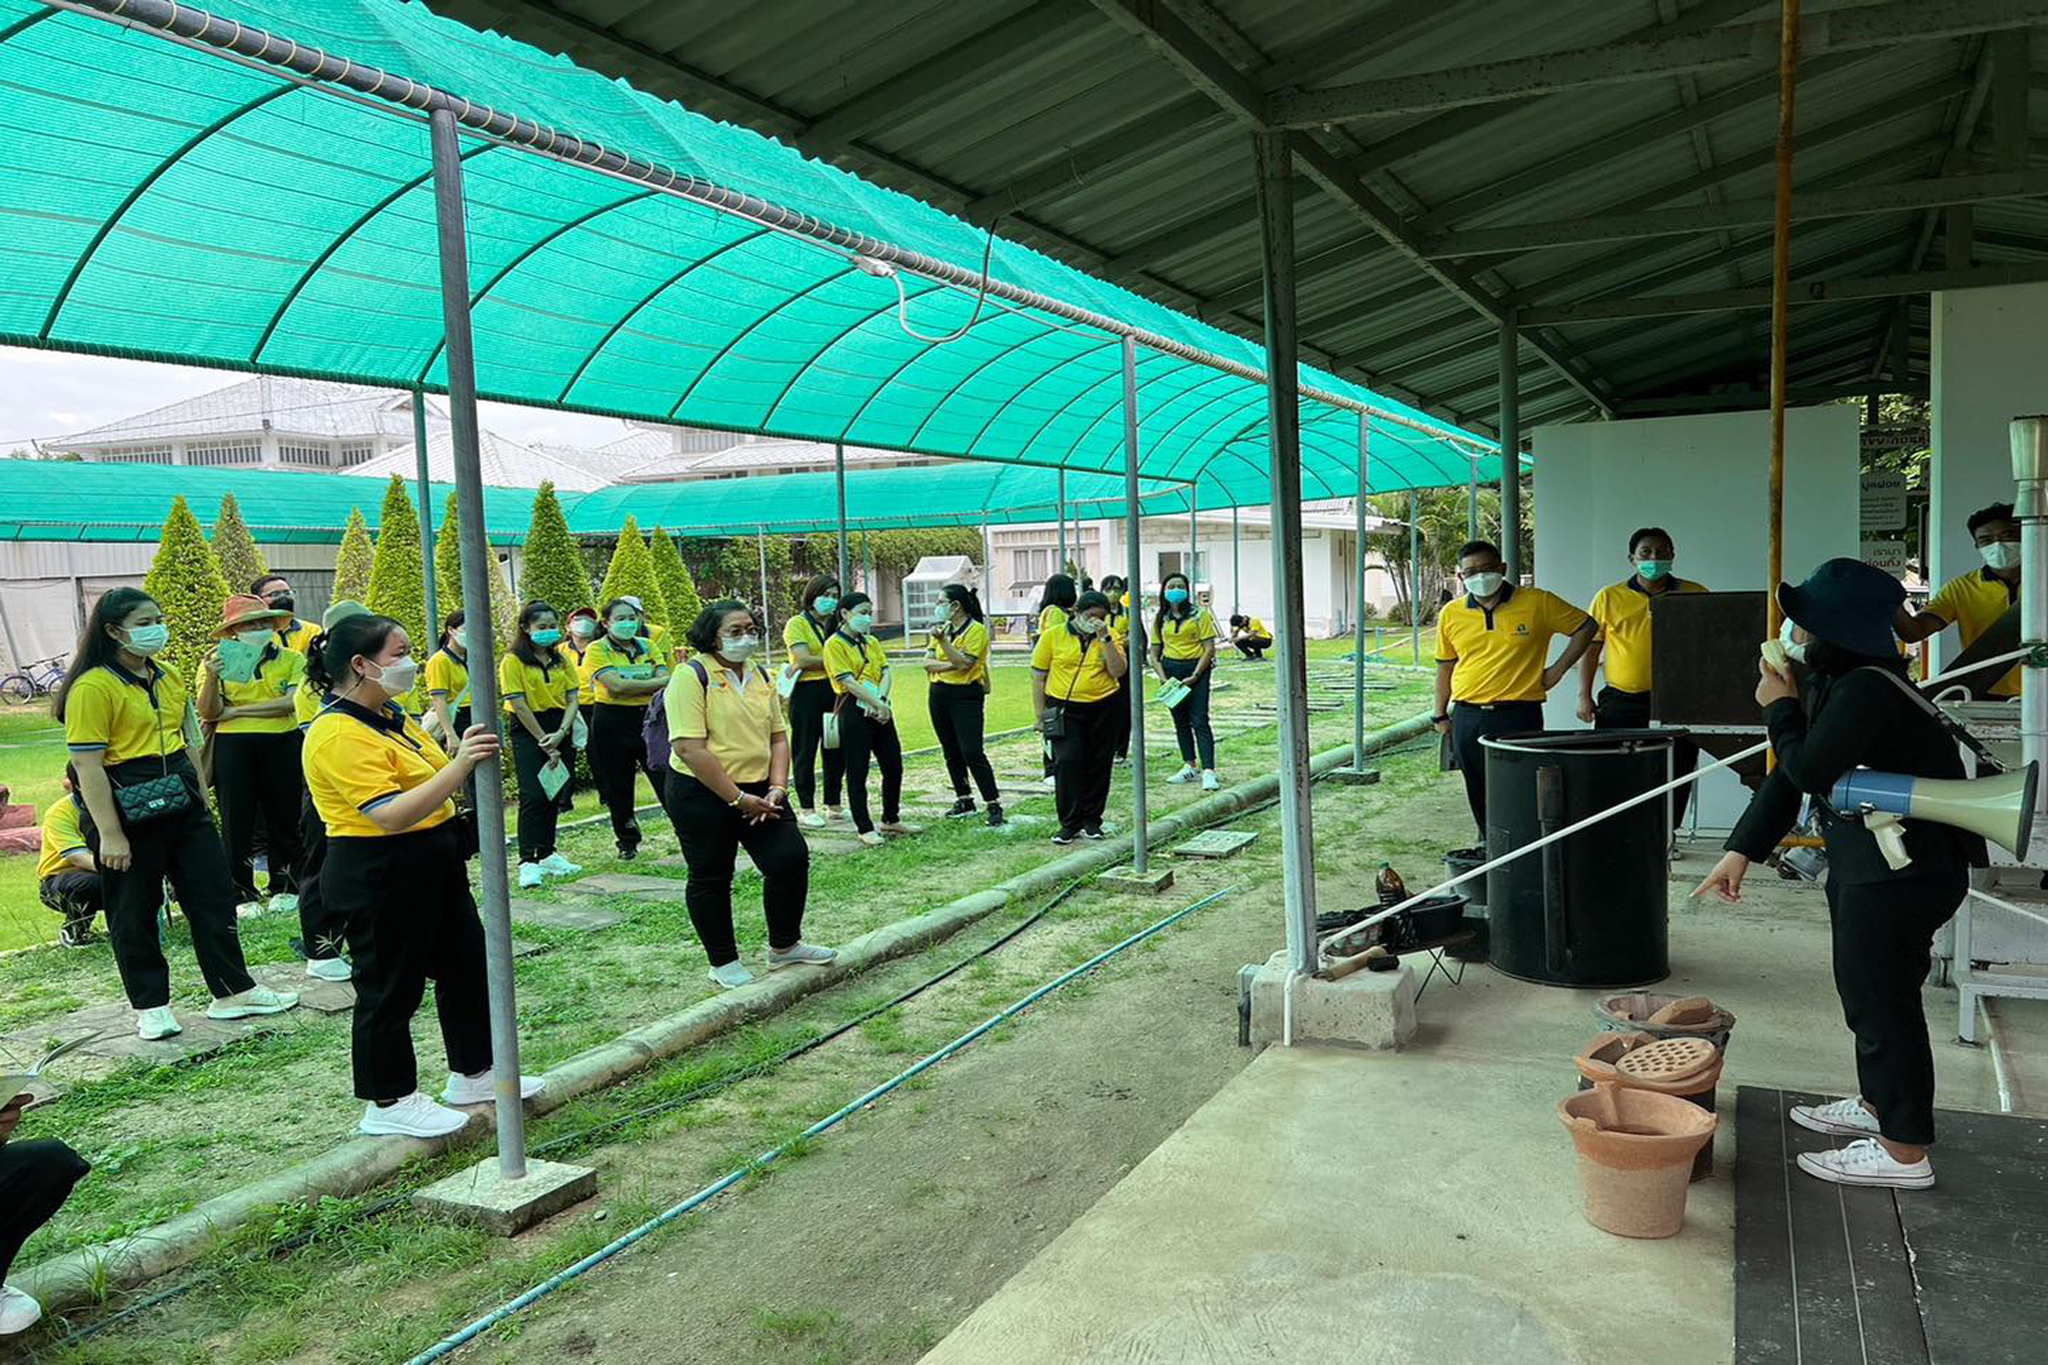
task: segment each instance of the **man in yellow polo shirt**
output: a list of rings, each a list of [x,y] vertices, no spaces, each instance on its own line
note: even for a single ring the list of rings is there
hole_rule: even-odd
[[[1629,555],[1635,570],[1628,579],[1600,590],[1589,607],[1599,632],[1579,663],[1580,697],[1577,716],[1600,730],[1642,729],[1651,726],[1652,662],[1651,601],[1666,594],[1702,593],[1705,586],[1674,576],[1675,546],[1670,534],[1658,526],[1637,529],[1630,538]],[[1698,747],[1688,739],[1671,743],[1674,773],[1690,773],[1697,765]],[[1691,793],[1690,784],[1673,793],[1672,829],[1682,825]],[[1607,685],[1595,696],[1593,682],[1604,660]]]
[[[1942,585],[1918,614],[1901,605],[1895,623],[1896,634],[1909,645],[1930,637],[1952,624],[1959,626],[1962,647],[1966,649],[2020,600],[2020,527],[2011,503],[1997,503],[1971,514],[1966,524],[1985,566]],[[2021,670],[2017,665],[1988,689],[1988,695],[1999,700],[2020,695]]]
[[[1587,614],[1545,590],[1508,584],[1500,551],[1490,542],[1475,539],[1461,547],[1457,562],[1467,595],[1446,605],[1440,614],[1435,721],[1438,732],[1450,735],[1482,842],[1486,837],[1485,754],[1481,741],[1490,736],[1541,731],[1543,699],[1592,643],[1596,623]],[[1571,637],[1556,663],[1543,665],[1553,635]]]

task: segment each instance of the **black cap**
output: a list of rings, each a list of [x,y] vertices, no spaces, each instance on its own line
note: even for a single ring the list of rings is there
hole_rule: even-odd
[[[1777,593],[1782,612],[1814,637],[1854,654],[1887,659],[1899,651],[1893,623],[1906,594],[1901,582],[1888,573],[1858,559],[1843,557],[1825,561],[1800,585],[1780,584]]]

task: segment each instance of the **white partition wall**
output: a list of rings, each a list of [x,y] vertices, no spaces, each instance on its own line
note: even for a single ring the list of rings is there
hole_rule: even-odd
[[[1769,458],[1769,414],[1754,412],[1549,426],[1533,432],[1537,583],[1584,608],[1600,588],[1628,576],[1627,537],[1639,526],[1660,525],[1677,541],[1677,574],[1720,590],[1761,590],[1767,575],[1766,507]],[[1797,580],[1824,559],[1859,552],[1859,410],[1849,404],[1788,412],[1785,505],[1785,574]],[[1719,772],[1701,784],[1700,821],[1703,827],[1726,827],[1747,799],[1738,782]],[[1577,728],[1575,677],[1553,692],[1545,720],[1553,728]]]

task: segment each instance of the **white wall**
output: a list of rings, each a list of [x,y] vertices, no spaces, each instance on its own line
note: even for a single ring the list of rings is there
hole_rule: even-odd
[[[1982,562],[1964,525],[1971,512],[1989,504],[2013,499],[2008,426],[2011,417],[2048,411],[2048,283],[1933,294],[1931,339],[1932,453],[1930,524],[1934,584],[1980,569]],[[1937,662],[1946,662],[1961,646],[1952,630],[1937,638]]]
[[[1717,590],[1762,590],[1767,584],[1768,413],[1734,413],[1542,427],[1533,432],[1537,583],[1584,608],[1598,589],[1628,576],[1627,537],[1637,527],[1659,525],[1671,531],[1678,550],[1676,573]],[[1851,405],[1793,409],[1787,416],[1784,569],[1796,581],[1825,558],[1858,553],[1860,411]],[[1738,782],[1722,771],[1702,781],[1701,826],[1727,827],[1747,799]],[[1577,680],[1569,679],[1553,693],[1545,717],[1551,728],[1576,728]]]

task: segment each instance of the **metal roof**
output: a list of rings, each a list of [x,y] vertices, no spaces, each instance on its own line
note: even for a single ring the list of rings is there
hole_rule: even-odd
[[[156,443],[198,437],[210,438],[273,431],[281,435],[336,439],[398,436],[410,441],[413,431],[410,394],[400,391],[289,376],[263,375],[42,444],[57,451],[87,450],[110,445]],[[427,401],[428,420],[431,426],[444,427],[447,421],[443,405],[431,396]]]
[[[629,459],[571,447],[526,445],[486,430],[478,431],[480,473],[486,486],[537,489],[542,482],[551,482],[564,491],[589,492],[615,481],[633,466]],[[387,479],[395,475],[410,483],[417,478],[417,458],[414,443],[409,441],[379,457],[338,471],[347,476]],[[452,484],[455,476],[452,432],[444,430],[428,436],[428,469],[430,481]]]
[[[1334,5],[1318,0],[914,0],[880,8],[860,0],[757,0],[745,6],[624,0],[425,0],[436,11],[503,32],[711,116],[739,123],[975,221],[1150,297],[1247,336],[1258,335],[1260,292],[1249,129],[1259,123],[1293,127],[1303,359],[1468,427],[1491,422],[1498,388],[1499,317],[1511,307],[1525,317],[1520,358],[1523,422],[1758,403],[1768,360],[1769,207],[1777,92],[1769,35],[1778,7],[1749,0],[1382,0]],[[1797,119],[1795,281],[1864,281],[1792,312],[1790,373],[1797,400],[1925,386],[1926,288],[2048,278],[2048,175],[2042,172],[2048,64],[2047,6],[2022,0],[1808,1]]]

